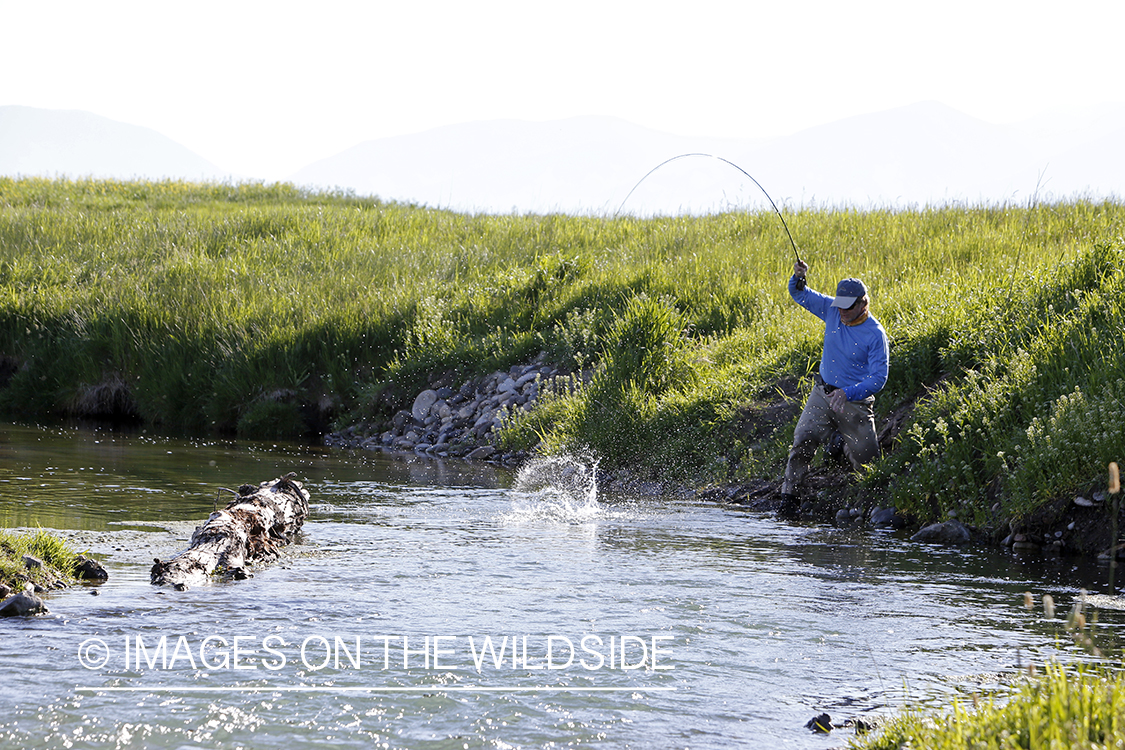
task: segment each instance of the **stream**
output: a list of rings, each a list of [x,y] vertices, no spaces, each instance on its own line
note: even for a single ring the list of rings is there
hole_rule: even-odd
[[[517,476],[492,466],[295,444],[183,439],[90,429],[0,425],[0,519],[8,529],[51,528],[103,562],[110,580],[48,593],[49,615],[0,620],[0,746],[14,748],[290,748],[831,748],[846,745],[850,727],[815,735],[804,724],[824,711],[836,722],[888,715],[907,706],[935,706],[1000,690],[1029,663],[1090,658],[1064,631],[1064,616],[1082,590],[1104,591],[1107,569],[1090,560],[914,544],[896,532],[780,522],[772,516],[685,498],[604,496],[596,491],[589,462],[565,458],[536,461]],[[309,521],[278,562],[255,569],[253,576],[179,591],[149,584],[151,562],[184,549],[193,530],[240,485],[272,479],[294,470],[312,496]],[[1104,651],[1118,653],[1125,613],[1098,610],[1094,640]],[[1024,607],[1024,591],[1054,597],[1056,618]]]

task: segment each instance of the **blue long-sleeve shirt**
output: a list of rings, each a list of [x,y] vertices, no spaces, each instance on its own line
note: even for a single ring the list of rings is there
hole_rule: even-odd
[[[820,367],[820,374],[825,383],[842,388],[848,401],[858,401],[878,393],[885,385],[888,375],[889,346],[886,334],[880,323],[870,314],[861,324],[849,326],[842,322],[839,309],[830,306],[834,298],[807,288],[797,291],[795,274],[789,281],[789,291],[794,301],[825,322],[824,346]]]

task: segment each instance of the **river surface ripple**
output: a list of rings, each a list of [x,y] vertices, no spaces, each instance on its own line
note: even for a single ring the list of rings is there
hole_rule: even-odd
[[[493,468],[303,446],[179,440],[99,431],[0,426],[0,519],[6,527],[55,529],[104,560],[110,581],[50,594],[48,616],[0,621],[0,745],[5,747],[336,748],[518,748],[576,746],[623,748],[840,747],[851,729],[818,736],[803,727],[813,715],[827,711],[837,722],[999,689],[1028,662],[1084,658],[1056,619],[1023,608],[1023,591],[1052,595],[1063,615],[1082,589],[1100,587],[1105,569],[1068,558],[1019,559],[997,551],[914,545],[891,533],[780,523],[768,516],[683,499],[602,497],[549,483],[531,487]],[[312,495],[311,517],[279,563],[257,569],[252,578],[179,591],[149,585],[151,559],[174,555],[225,494],[217,489],[270,479],[294,470]],[[1119,613],[1100,612],[1095,640],[1113,650],[1123,623]]]

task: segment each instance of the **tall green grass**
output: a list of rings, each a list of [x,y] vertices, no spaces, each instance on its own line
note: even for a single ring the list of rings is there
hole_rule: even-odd
[[[787,437],[784,425],[771,438],[747,437],[738,424],[756,404],[778,399],[778,383],[804,379],[819,360],[821,323],[791,302],[785,289],[793,260],[783,228],[771,212],[660,218],[466,215],[339,194],[303,192],[290,186],[0,179],[0,409],[24,417],[94,414],[128,416],[170,430],[207,430],[261,435],[301,433],[326,414],[341,422],[385,420],[437,377],[451,383],[545,355],[585,376],[555,389],[537,411],[512,418],[502,438],[507,447],[589,447],[607,468],[628,466],[653,476],[695,481],[777,476]],[[842,276],[861,276],[872,290],[873,310],[892,338],[891,378],[877,405],[879,417],[903,403],[918,403],[899,450],[876,466],[868,481],[920,516],[987,507],[1002,492],[1013,512],[1103,475],[1098,462],[1125,449],[1110,425],[1120,360],[1119,289],[1125,207],[1111,202],[1076,201],[1057,205],[924,208],[903,211],[799,210],[786,214],[816,288],[830,292]],[[1066,431],[1088,447],[1087,414],[1101,415],[1095,452],[1069,447],[1053,437]]]
[[[1049,664],[1043,677],[1028,680],[1011,696],[997,700],[987,699],[972,708],[958,701],[947,714],[914,710],[904,711],[875,734],[853,739],[848,746],[857,750],[904,750],[908,748],[926,748],[930,750],[1046,750],[1054,748],[1073,750],[1097,750],[1125,745],[1125,677],[1119,672]]]
[[[75,565],[79,556],[63,540],[44,530],[40,529],[29,533],[16,533],[0,530],[0,582],[17,592],[23,589],[24,583],[28,581],[49,587],[61,582],[73,581]],[[26,554],[41,560],[45,567],[29,569],[22,558]]]
[[[871,484],[891,482],[899,506],[929,518],[952,511],[980,523],[987,523],[991,507],[998,502],[1005,518],[1024,515],[1056,497],[1085,490],[1102,477],[1107,464],[1125,454],[1125,303],[1125,244],[1119,239],[1085,248],[1074,259],[1039,268],[988,289],[975,290],[958,301],[952,318],[959,325],[946,333],[937,357],[943,379],[930,385],[899,450],[885,460],[868,479]]]

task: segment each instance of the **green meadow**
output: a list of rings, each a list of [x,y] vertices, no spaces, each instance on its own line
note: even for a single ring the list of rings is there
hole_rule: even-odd
[[[305,192],[288,185],[0,179],[0,411],[17,420],[87,417],[129,420],[166,431],[294,438],[360,421],[384,422],[438,376],[454,382],[545,356],[577,374],[568,386],[549,390],[535,411],[511,419],[501,437],[505,448],[547,451],[589,449],[608,468],[695,485],[778,478],[795,419],[767,430],[746,428],[766,404],[801,404],[819,357],[821,326],[787,297],[794,252],[773,211],[659,218],[460,214],[340,194]],[[830,293],[843,275],[863,278],[872,291],[872,309],[891,336],[891,378],[877,402],[877,417],[895,414],[903,424],[894,449],[856,481],[923,520],[955,511],[965,521],[1018,516],[1069,493],[1105,486],[1105,463],[1125,458],[1125,239],[1125,205],[1078,200],[1067,203],[884,210],[804,209],[784,212],[815,288]]]

